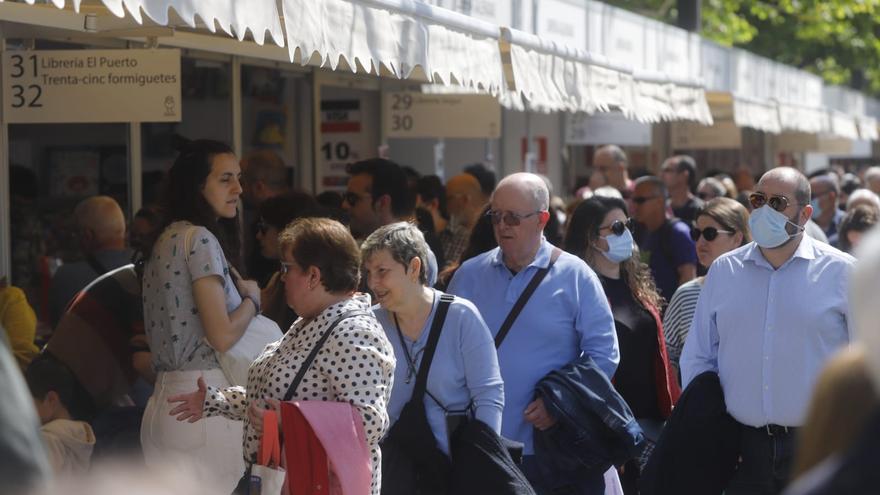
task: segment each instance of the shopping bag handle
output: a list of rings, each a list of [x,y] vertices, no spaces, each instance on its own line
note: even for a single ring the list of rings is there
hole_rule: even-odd
[[[280,444],[277,415],[274,410],[265,410],[263,414],[263,430],[258,461],[259,465],[274,467],[280,466]]]

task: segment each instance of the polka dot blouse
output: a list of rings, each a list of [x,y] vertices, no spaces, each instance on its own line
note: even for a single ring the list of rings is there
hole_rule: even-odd
[[[347,401],[361,412],[372,460],[372,494],[379,495],[381,483],[381,456],[379,444],[389,425],[389,418],[386,410],[391,392],[395,362],[392,348],[382,328],[371,312],[369,295],[357,294],[351,298],[330,306],[312,320],[298,319],[287,334],[279,341],[269,345],[250,367],[247,387],[208,388],[205,403],[205,415],[210,416],[221,415],[228,418],[245,421],[244,450],[247,461],[252,462],[259,447],[259,438],[249,423],[247,408],[252,400],[269,398],[282,400],[301,365],[325,331],[341,313],[353,310],[364,311],[366,315],[347,318],[335,328],[299,384],[293,400]]]

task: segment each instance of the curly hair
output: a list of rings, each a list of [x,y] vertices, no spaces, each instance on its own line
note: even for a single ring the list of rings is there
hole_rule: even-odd
[[[626,212],[627,208],[623,200],[617,198],[594,196],[581,202],[575,209],[571,216],[563,245],[565,250],[585,260],[589,266],[595,269],[595,258],[598,254],[596,248],[592,247],[600,237],[599,228],[609,212],[616,209]],[[620,264],[621,275],[636,300],[644,307],[650,306],[659,310],[667,303],[658,291],[648,266],[641,262],[637,246],[633,245],[633,255]]]

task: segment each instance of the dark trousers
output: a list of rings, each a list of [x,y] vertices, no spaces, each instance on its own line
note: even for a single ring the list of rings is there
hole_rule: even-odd
[[[534,489],[537,495],[603,495],[605,490],[604,473],[547,473],[536,460],[536,456],[532,455],[523,456],[523,461],[520,468]]]
[[[725,492],[725,495],[775,495],[781,493],[788,482],[795,446],[796,430],[792,428],[786,429],[774,425],[757,428],[741,425],[741,461]]]

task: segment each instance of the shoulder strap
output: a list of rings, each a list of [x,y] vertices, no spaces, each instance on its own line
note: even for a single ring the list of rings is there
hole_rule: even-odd
[[[319,352],[335,328],[345,319],[355,316],[366,316],[369,314],[360,310],[350,310],[339,316],[328,328],[314,346],[310,353],[301,365],[296,376],[287,391],[284,397],[285,402],[290,401],[293,397],[299,384],[310,367]]]
[[[428,374],[444,323],[451,303],[454,299],[454,296],[447,294],[441,294],[440,301],[429,334],[425,350],[420,363],[417,377],[412,396],[410,400],[422,400],[426,389],[427,380]]]
[[[509,332],[516,319],[538,286],[560,256],[562,251],[558,248],[554,247],[548,266],[537,271],[512,308],[502,325],[495,339],[495,348],[499,348]]]

